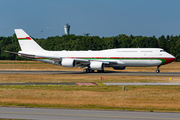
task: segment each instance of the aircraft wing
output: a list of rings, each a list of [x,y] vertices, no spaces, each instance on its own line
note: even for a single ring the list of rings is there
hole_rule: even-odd
[[[46,62],[44,63],[49,63],[57,65],[61,65],[59,64],[61,63],[63,59],[73,59],[75,62],[75,67],[79,67],[81,68],[89,66],[92,60],[83,59],[73,58],[57,57],[49,56],[45,56],[28,54],[15,52],[9,51],[4,51],[6,52],[16,54],[22,57],[32,59],[37,61]],[[105,64],[106,65],[113,65],[120,64],[124,64],[123,62],[117,61],[119,62],[115,61],[106,61],[102,60],[104,61],[99,61],[97,62],[101,62]]]
[[[79,68],[85,67],[89,65],[90,65],[90,63],[94,60],[90,60],[78,59],[74,59],[76,64],[75,68],[76,67],[81,67]],[[107,61],[101,60],[103,61],[98,61],[96,62],[101,62],[105,64],[106,65],[115,65],[119,64],[124,65],[124,63],[120,61],[116,62],[118,61]]]
[[[57,57],[47,56],[42,55],[44,56],[39,55],[35,55],[22,53],[15,52],[9,51],[4,51],[6,52],[19,55],[20,56],[26,58],[33,59],[33,60],[45,62],[54,64],[58,65],[62,60],[63,59],[65,58],[61,57]],[[79,59],[74,59],[76,64],[75,68],[76,67],[79,67],[77,66],[81,67],[85,67],[90,64],[90,61],[89,60]],[[69,58],[67,59],[71,59],[73,58]]]

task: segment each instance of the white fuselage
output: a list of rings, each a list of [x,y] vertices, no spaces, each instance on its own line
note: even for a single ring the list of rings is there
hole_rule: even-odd
[[[118,48],[116,49],[112,49],[96,51],[90,51],[92,50],[86,51],[46,51],[46,50],[38,52],[39,51],[20,51],[19,53],[31,54],[33,55],[40,56],[44,56],[52,58],[65,58],[80,59],[84,59],[93,61],[112,62],[117,62],[118,64],[114,66],[126,66],[124,67],[135,66],[140,67],[145,66],[143,67],[150,66],[158,66],[163,64],[167,62],[167,60],[174,59],[176,58],[170,54],[166,52],[162,49],[158,48]],[[110,67],[113,65],[109,66]]]

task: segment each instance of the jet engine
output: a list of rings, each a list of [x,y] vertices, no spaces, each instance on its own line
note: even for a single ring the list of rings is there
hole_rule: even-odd
[[[75,67],[75,60],[73,59],[62,59],[61,64],[63,67]]]
[[[113,69],[118,70],[123,70],[127,67],[123,66],[116,66],[114,67],[113,68]]]
[[[103,64],[105,63],[100,62],[96,62],[94,61],[90,63],[90,68],[93,70],[104,70],[105,65]]]

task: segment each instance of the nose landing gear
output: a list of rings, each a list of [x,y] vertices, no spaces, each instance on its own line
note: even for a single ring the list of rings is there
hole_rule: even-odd
[[[160,73],[159,67],[161,66],[157,66],[157,68],[156,73]]]

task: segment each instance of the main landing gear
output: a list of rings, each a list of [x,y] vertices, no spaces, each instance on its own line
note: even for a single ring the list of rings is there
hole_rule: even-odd
[[[94,70],[90,69],[84,69],[84,72],[89,73],[94,73]],[[105,71],[103,70],[97,70],[98,73],[103,73]]]
[[[159,73],[160,72],[159,67],[161,66],[157,66],[156,74],[157,73]]]
[[[95,71],[91,69],[85,69],[83,70],[87,73],[93,73]]]

